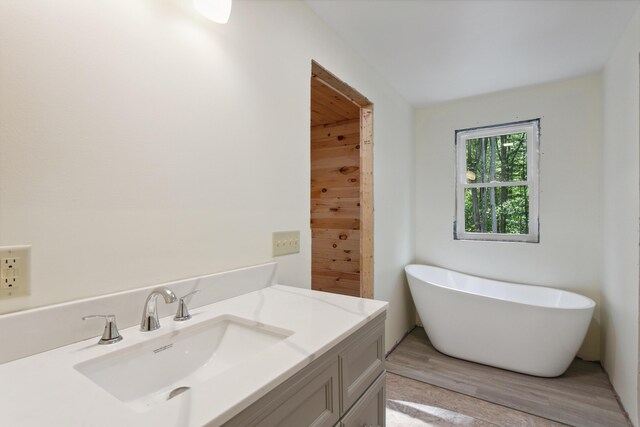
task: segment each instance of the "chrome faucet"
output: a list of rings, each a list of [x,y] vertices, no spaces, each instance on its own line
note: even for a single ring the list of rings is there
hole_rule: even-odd
[[[102,337],[101,338],[98,343],[101,345],[117,343],[123,339],[118,330],[116,324],[116,320],[115,315],[110,314],[108,315],[90,315],[82,317],[82,320],[94,319],[95,318],[105,318],[105,325]]]
[[[177,312],[173,319],[175,321],[185,321],[191,319],[192,315],[189,313],[188,308],[184,300],[188,297],[196,293],[200,293],[200,290],[195,290],[179,298],[179,303]]]
[[[152,291],[147,298],[144,307],[140,330],[143,331],[150,331],[157,330],[160,326],[157,309],[157,297],[162,296],[167,304],[177,301],[177,297],[172,290],[163,286]]]

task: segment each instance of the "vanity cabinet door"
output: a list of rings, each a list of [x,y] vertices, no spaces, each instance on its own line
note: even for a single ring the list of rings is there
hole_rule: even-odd
[[[303,426],[324,427],[334,426],[339,421],[339,394],[338,361],[336,356],[330,362],[293,377],[268,395],[266,399],[260,400],[227,423],[224,427],[239,426],[246,427],[250,426],[263,427],[299,427]]]
[[[382,374],[371,386],[362,397],[349,411],[343,418],[341,423],[341,427],[384,427],[386,414],[385,409],[385,374]]]
[[[341,391],[342,398],[341,415],[347,412],[352,405],[358,400],[380,374],[384,372],[384,323],[380,322],[376,327],[357,337],[340,355]]]

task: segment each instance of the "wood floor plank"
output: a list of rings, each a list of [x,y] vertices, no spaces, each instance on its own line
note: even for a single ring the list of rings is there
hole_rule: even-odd
[[[557,378],[542,378],[517,373],[450,357],[439,352],[431,345],[423,328],[415,328],[387,358],[387,370],[390,372],[510,408],[569,425],[589,427],[626,427],[630,426],[616,399],[606,374],[598,363],[586,362],[576,358],[565,374]]]
[[[386,379],[387,411],[387,427],[436,426],[490,426],[511,427],[515,426],[554,427],[565,426],[562,424],[461,394],[408,378],[388,373]]]

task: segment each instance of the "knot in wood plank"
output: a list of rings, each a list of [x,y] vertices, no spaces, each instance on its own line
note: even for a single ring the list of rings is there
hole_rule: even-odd
[[[358,171],[359,171],[359,167],[355,166],[344,166],[340,168],[339,171],[341,174],[346,175],[354,173]]]

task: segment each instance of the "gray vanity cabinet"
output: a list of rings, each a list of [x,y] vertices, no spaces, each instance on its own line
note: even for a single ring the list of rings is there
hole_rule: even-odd
[[[306,426],[321,427],[341,427],[384,426],[385,422],[384,315],[383,313],[346,338],[330,350],[226,423],[225,427],[246,427],[250,426],[263,427],[302,427]]]
[[[385,392],[385,374],[379,376],[375,382],[347,413],[341,420],[340,427],[358,427],[371,426],[373,427],[385,425],[385,409],[386,405]]]

